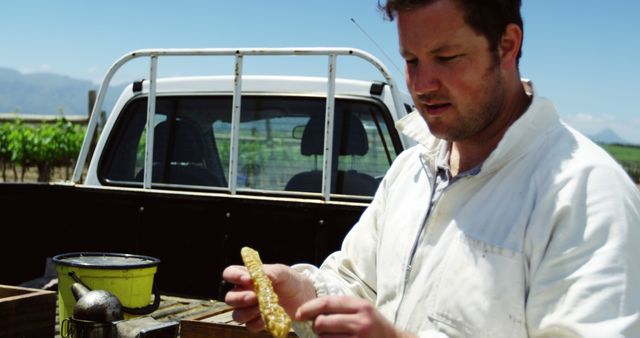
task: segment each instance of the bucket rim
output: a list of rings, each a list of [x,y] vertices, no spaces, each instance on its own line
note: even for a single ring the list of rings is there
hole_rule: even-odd
[[[130,269],[154,267],[160,265],[160,259],[154,257],[143,255],[108,252],[70,252],[57,255],[52,258],[52,260],[55,264],[65,266],[93,269],[124,269],[122,268]],[[124,265],[113,264],[111,265],[97,265],[85,262],[67,261],[64,259],[82,257],[101,257],[99,256],[109,257],[132,258],[144,260],[144,262],[134,264]]]

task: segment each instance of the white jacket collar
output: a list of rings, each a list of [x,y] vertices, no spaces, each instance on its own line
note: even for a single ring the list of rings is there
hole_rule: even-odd
[[[489,172],[499,168],[507,162],[523,155],[530,146],[552,128],[558,125],[559,116],[551,101],[533,94],[530,84],[525,82],[525,88],[534,97],[527,110],[507,131],[498,145],[484,162],[482,172]],[[442,147],[442,142],[447,142],[437,138],[431,134],[426,123],[418,111],[414,111],[395,123],[396,127],[400,132],[414,140],[424,147],[424,153],[433,164],[437,155]]]

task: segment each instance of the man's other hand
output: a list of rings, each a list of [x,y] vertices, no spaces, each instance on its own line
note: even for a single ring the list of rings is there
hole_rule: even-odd
[[[410,337],[410,335],[398,330],[369,302],[361,298],[345,296],[328,296],[314,299],[300,306],[295,315],[294,319],[302,321],[310,319],[313,323],[312,327],[319,337],[378,337],[382,338],[399,337]]]

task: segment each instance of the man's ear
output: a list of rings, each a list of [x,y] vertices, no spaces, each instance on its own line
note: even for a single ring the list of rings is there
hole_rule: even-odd
[[[522,45],[523,33],[521,29],[518,25],[512,23],[507,25],[500,41],[498,48],[500,54],[501,64],[504,67],[513,67],[517,66],[517,57],[520,51]]]

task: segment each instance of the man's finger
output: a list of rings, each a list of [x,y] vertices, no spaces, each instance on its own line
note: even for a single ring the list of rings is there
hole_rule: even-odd
[[[310,300],[299,307],[295,316],[297,320],[311,320],[322,314],[326,314],[341,313],[348,314],[357,312],[357,309],[353,303],[353,299],[349,297],[327,296],[329,297],[321,297]]]
[[[250,290],[242,289],[237,287],[229,291],[225,296],[225,303],[230,306],[235,308],[239,308],[251,306],[258,304],[257,297],[254,291]]]
[[[265,326],[264,322],[260,316],[258,316],[258,317],[250,321],[245,323],[245,325],[250,332],[257,332],[262,330],[266,327]]]
[[[247,270],[244,266],[237,265],[233,265],[226,268],[223,272],[222,276],[225,281],[232,284],[245,286],[251,284],[251,278]]]
[[[242,324],[251,322],[260,317],[260,312],[258,306],[249,306],[251,307],[238,308],[234,309],[232,315],[233,320],[237,322]]]
[[[357,328],[354,324],[355,319],[353,314],[320,314],[314,319],[312,327],[314,332],[324,337],[327,336],[353,336]]]

